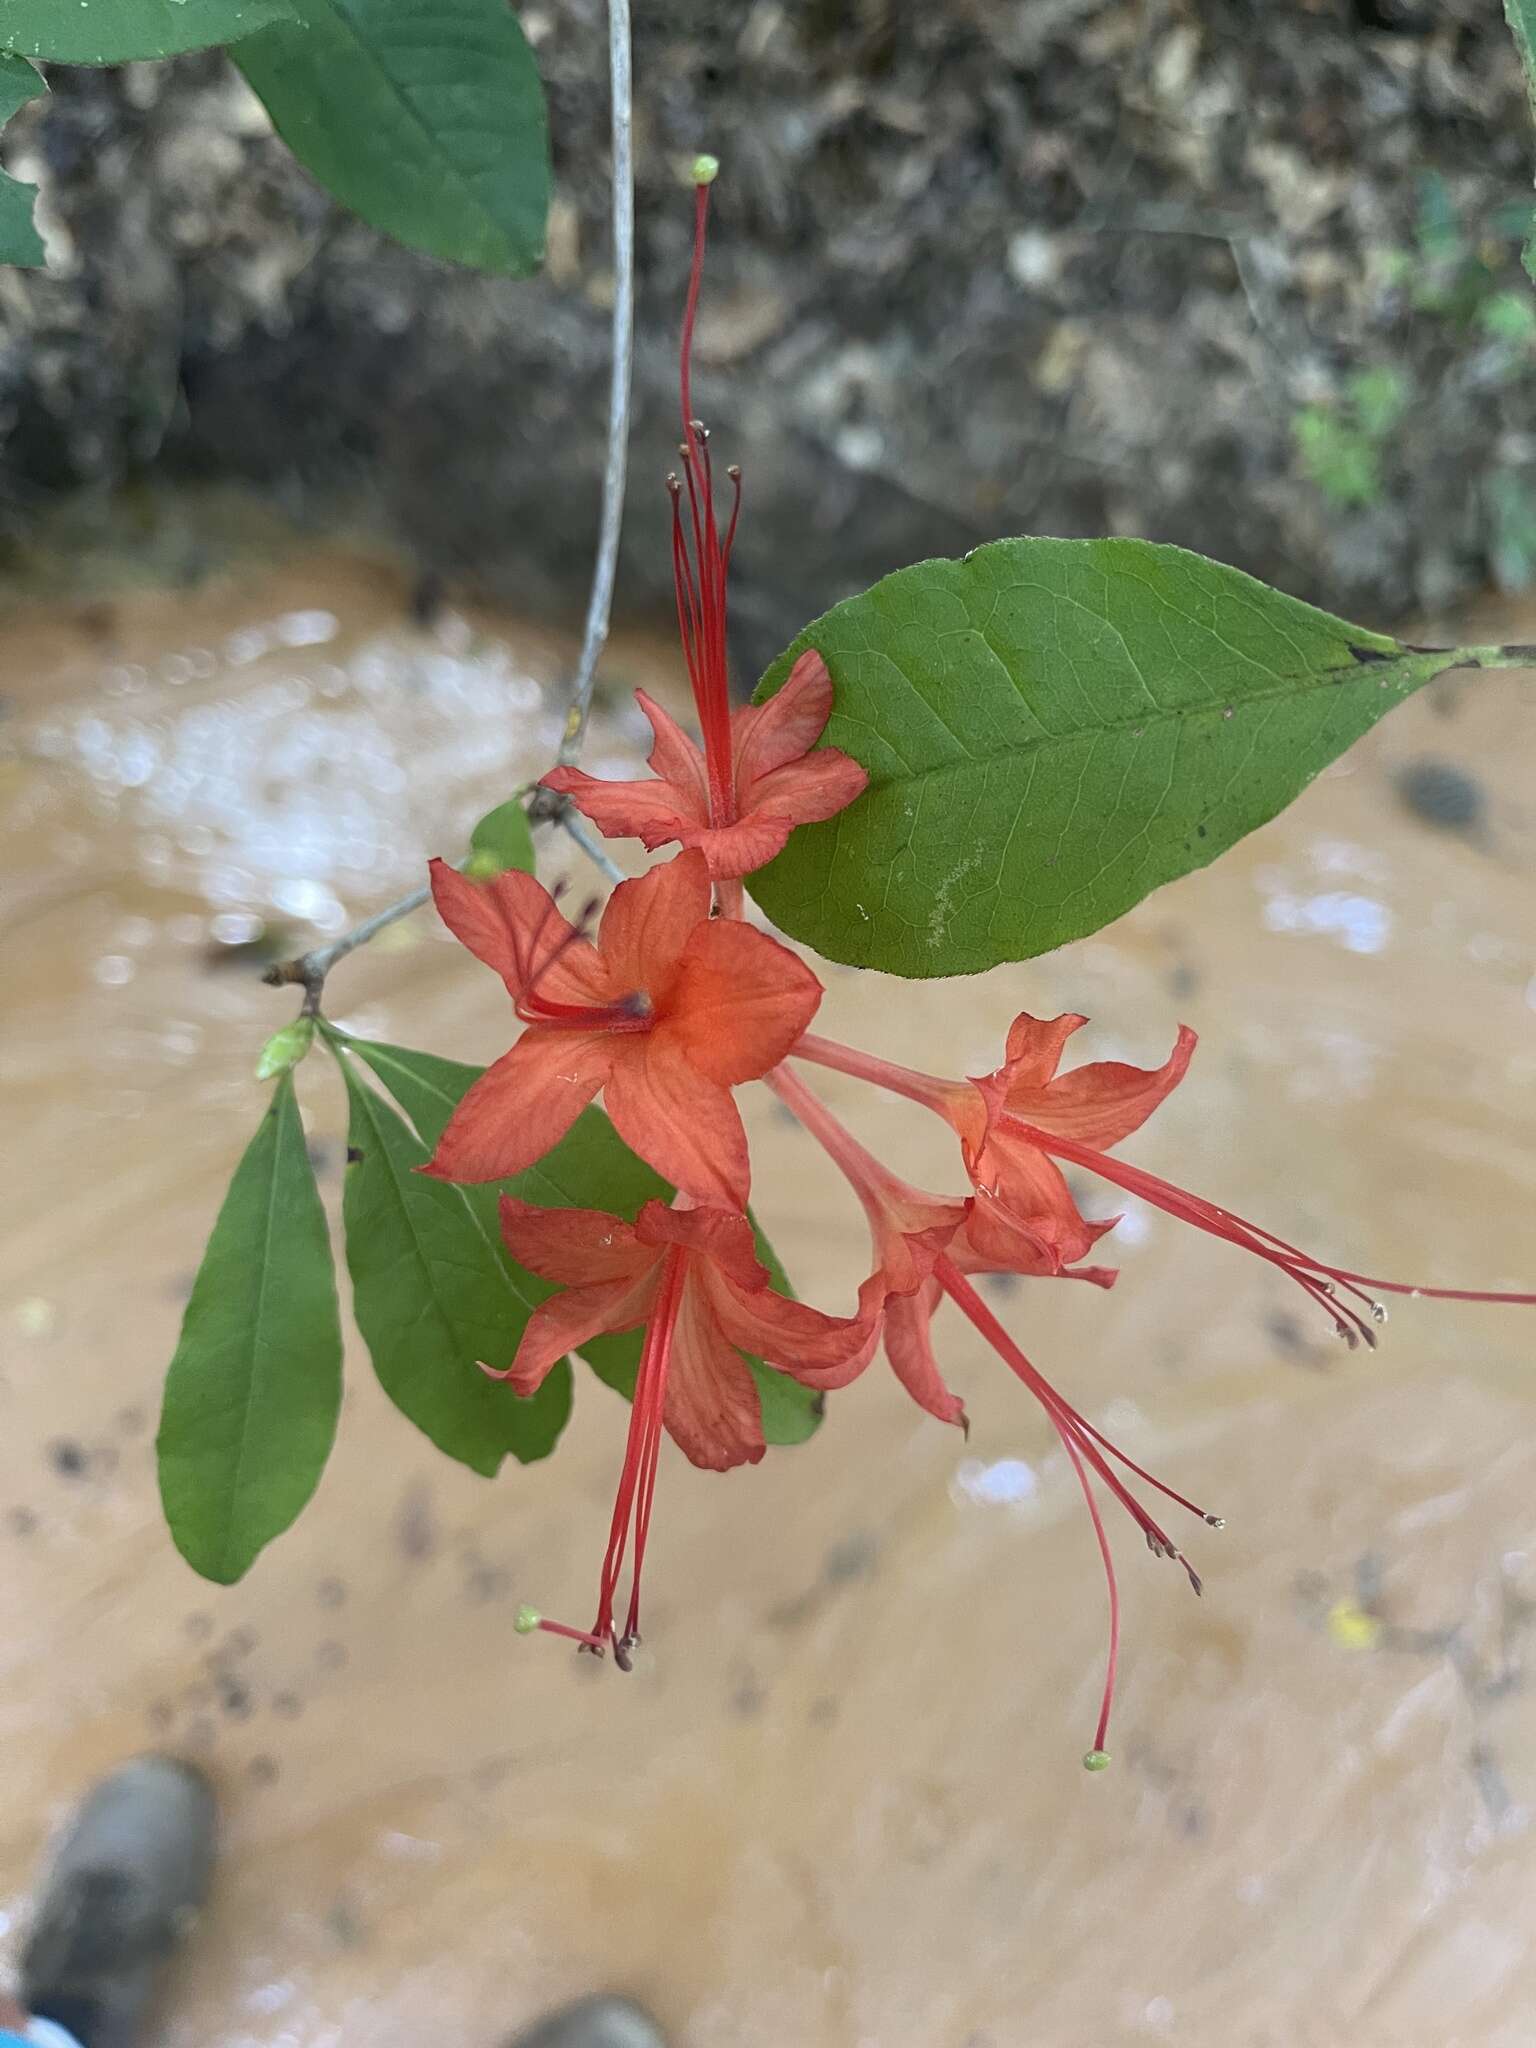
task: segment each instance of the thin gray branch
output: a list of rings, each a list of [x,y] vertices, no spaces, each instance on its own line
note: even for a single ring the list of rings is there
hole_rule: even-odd
[[[568,805],[559,814],[558,821],[571,839],[609,881],[616,884],[626,879],[624,872],[609,856],[578,812]]]
[[[292,960],[276,964],[265,973],[263,980],[270,986],[301,985],[305,992],[301,1014],[318,1016],[321,995],[327,975],[342,958],[368,942],[384,929],[420,908],[431,898],[431,886],[423,885],[360,923],[329,945],[314,949]]]
[[[584,743],[599,660],[608,636],[625,500],[631,397],[634,315],[634,192],[630,0],[608,0],[611,99],[614,286],[608,437],[603,484],[600,531],[584,634],[559,761],[574,765]],[[271,986],[299,985],[304,988],[303,1014],[318,1015],[325,978],[339,960],[430,900],[430,888],[422,887],[375,914],[330,944],[273,967],[264,978]],[[567,802],[554,798],[552,807],[539,801],[554,794],[536,791],[529,809],[534,822],[553,818],[612,883],[625,877]]]
[[[630,415],[634,318],[634,192],[630,0],[608,0],[612,146],[612,221],[614,285],[607,451],[603,482],[600,533],[581,651],[572,690],[572,701],[558,757],[560,765],[573,765],[579,757],[586,734],[598,664],[608,635],[625,501]]]

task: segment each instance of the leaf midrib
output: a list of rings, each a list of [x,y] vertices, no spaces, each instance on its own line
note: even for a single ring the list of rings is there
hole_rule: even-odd
[[[1214,700],[1209,704],[1144,710],[1135,715],[989,748],[984,756],[967,753],[955,759],[887,775],[870,770],[869,791],[901,786],[972,769],[984,772],[999,761],[1027,759],[1050,749],[1128,733],[1138,737],[1149,727],[1176,723],[1184,724],[1204,716],[1223,716],[1226,706]],[[1402,669],[1412,669],[1418,657],[1406,655],[1362,666],[1330,668],[1312,679],[1282,678],[1271,687],[1234,692],[1233,711],[1280,702],[1290,702],[1316,692],[1337,693],[1354,681],[1371,680],[1377,688],[1390,687]],[[839,725],[866,724],[847,711],[839,714]],[[934,708],[908,680],[908,686],[926,709]],[[1013,684],[1015,697],[1023,693]]]
[[[277,1208],[277,1191],[282,1169],[287,1106],[294,1101],[291,1077],[286,1077],[269,1113],[276,1119],[271,1170],[269,1176],[266,1220],[259,1263],[251,1347],[251,1369],[248,1376],[234,1474],[231,1482],[229,1527],[224,1541],[232,1549],[234,1527],[239,1519],[258,1375],[263,1369],[262,1358],[265,1348],[266,1301],[272,1266],[271,1254]],[[226,1570],[231,1568],[232,1558],[227,1553],[224,1560]]]

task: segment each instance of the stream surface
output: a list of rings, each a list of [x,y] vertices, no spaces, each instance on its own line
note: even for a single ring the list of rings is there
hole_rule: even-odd
[[[221,1878],[160,2036],[167,2045],[496,2043],[553,2000],[605,1986],[645,1999],[684,2048],[1091,2048],[1164,2040],[1201,2048],[1530,2048],[1536,2019],[1536,1312],[1396,1300],[1378,1354],[1347,1353],[1276,1274],[1103,1187],[1089,1204],[1126,1218],[1100,1250],[1124,1268],[1115,1293],[1023,1282],[992,1297],[1035,1361],[1137,1459],[1228,1520],[1190,1536],[1204,1599],[1114,1522],[1127,1618],[1111,1772],[1082,1772],[1102,1674],[1105,1600],[1089,1522],[1043,1416],[957,1317],[940,1325],[944,1363],[973,1420],[969,1442],[918,1413],[882,1365],[836,1399],[816,1440],[723,1479],[664,1455],[647,1574],[648,1638],[631,1678],[511,1629],[520,1600],[580,1621],[592,1605],[626,1412],[588,1373],[557,1455],[488,1483],[445,1462],[385,1401],[354,1338],[340,1440],[313,1506],[231,1591],[195,1579],[161,1526],[152,1449],[161,1378],[204,1236],[263,1099],[250,1070],[291,1000],[262,986],[252,957],[265,934],[287,953],[388,901],[553,754],[568,646],[509,618],[452,616],[418,630],[393,570],[323,547],[189,590],[143,590],[80,610],[18,608],[0,633],[8,703],[0,759],[0,1111],[6,1132],[0,1283],[0,1932],[18,1926],[39,1845],[90,1776],[145,1745],[195,1754],[218,1779],[228,1812]],[[1346,1265],[1431,1285],[1536,1286],[1536,678],[1453,678],[1400,710],[1275,823],[1096,938],[963,984],[904,984],[833,967],[819,1029],[940,1073],[991,1067],[1016,1009],[1087,1011],[1084,1053],[1160,1061],[1181,1018],[1202,1035],[1191,1075],[1126,1152]],[[485,1061],[509,1042],[505,992],[421,915],[336,970],[332,1012],[355,1031]],[[761,1215],[804,1297],[846,1311],[866,1256],[862,1222],[841,1185],[762,1089],[746,1089]],[[910,1178],[956,1184],[938,1124],[826,1074],[826,1095]],[[618,639],[587,765],[623,771],[643,736],[620,694],[635,681],[676,693],[679,664],[661,644]],[[317,1055],[299,1077],[327,1206],[339,1210],[345,1127],[338,1079]],[[1476,638],[1536,639],[1533,620],[1506,606],[1474,621]],[[543,872],[587,882],[558,843]]]

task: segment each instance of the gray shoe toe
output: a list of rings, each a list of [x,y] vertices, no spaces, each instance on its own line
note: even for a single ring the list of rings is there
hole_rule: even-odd
[[[507,2044],[507,2048],[667,2048],[665,2037],[655,2022],[640,2006],[625,1998],[602,1995],[585,1998],[548,2016]]]

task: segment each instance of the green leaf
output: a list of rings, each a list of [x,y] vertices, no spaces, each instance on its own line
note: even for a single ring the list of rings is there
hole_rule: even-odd
[[[341,1396],[341,1331],[326,1220],[311,1167],[290,1074],[284,1075],[231,1183],[197,1274],[167,1379],[157,1448],[162,1502],[174,1540],[189,1564],[204,1577],[226,1584],[239,1580],[263,1547],[293,1522],[314,1492],[334,1437]]]
[[[0,49],[53,62],[95,66],[162,57],[240,40],[281,21],[293,22],[300,0],[84,0],[0,0]]]
[[[492,810],[475,825],[470,838],[470,857],[463,870],[471,879],[482,880],[512,869],[533,873],[536,867],[536,856],[526,810],[521,800],[514,798]]]
[[[32,220],[38,188],[0,173],[0,264],[34,267],[45,263],[45,248]],[[0,53],[0,127],[7,123],[21,106],[47,93],[46,85],[35,69],[21,58]]]
[[[507,0],[303,0],[301,25],[279,25],[243,43],[233,54],[286,142],[328,190],[368,222],[412,247],[479,269],[525,277],[541,264],[552,181],[544,98],[531,52]]]
[[[836,960],[916,977],[969,973],[1034,956],[1101,928],[1160,885],[1204,865],[1283,808],[1336,756],[1430,677],[1488,650],[1415,651],[1271,590],[1240,572],[1179,549],[1137,540],[1010,539],[897,572],[808,625],[762,679],[758,701],[774,693],[805,646],[819,648],[835,681],[835,708],[825,736],[866,766],[870,788],[838,818],[798,829],[783,853],[747,884],[764,910],[788,934]]]
[[[674,1189],[624,1144],[603,1112],[589,1107],[558,1146],[535,1166],[496,1187],[466,1187],[458,1191],[481,1210],[497,1237],[496,1204],[501,1191],[547,1206],[602,1208],[632,1219],[646,1199],[670,1200]],[[357,1039],[345,1039],[346,1046],[373,1069],[405,1111],[428,1147],[434,1147],[457,1104],[482,1069],[418,1051]],[[772,1445],[790,1445],[806,1441],[819,1425],[824,1401],[816,1393],[749,1356],[760,1395],[765,1439]],[[580,1354],[603,1382],[631,1399],[643,1332],[596,1338]],[[759,1253],[782,1292],[793,1293],[779,1260],[753,1218]],[[520,1284],[546,1295],[549,1286],[518,1268]]]
[[[382,1386],[394,1404],[444,1452],[486,1476],[493,1476],[509,1453],[525,1463],[549,1454],[569,1417],[572,1393],[569,1365],[556,1366],[535,1396],[524,1400],[480,1371],[478,1361],[500,1366],[511,1359],[533,1307],[552,1289],[513,1264],[502,1248],[493,1203],[415,1172],[429,1152],[390,1106],[358,1079],[348,1059],[340,1058],[349,1100],[349,1137],[344,1199],[345,1234],[355,1316]]]

